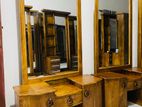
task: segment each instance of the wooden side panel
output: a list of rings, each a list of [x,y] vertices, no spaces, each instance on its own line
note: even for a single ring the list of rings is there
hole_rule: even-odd
[[[0,12],[0,105],[1,107],[5,107],[5,94],[4,93],[6,92],[4,91],[4,65],[3,65],[3,48],[2,48],[2,26],[1,26],[1,12]],[[1,11],[1,10],[0,10]]]
[[[142,0],[139,0],[138,3],[138,67],[142,67]]]
[[[121,65],[124,65],[124,31],[125,33],[124,28],[124,22],[123,18],[124,20],[124,15],[123,14],[119,14],[118,16],[117,14],[118,26],[118,46],[119,50],[120,62]]]
[[[104,90],[105,96],[105,107],[127,107],[127,89],[125,85],[125,81],[124,80],[114,79],[112,80],[108,79],[110,80],[105,80],[104,85],[105,92]]]
[[[102,107],[102,86],[101,88],[102,85],[100,81],[99,83],[91,85],[84,86],[83,93],[83,107]]]

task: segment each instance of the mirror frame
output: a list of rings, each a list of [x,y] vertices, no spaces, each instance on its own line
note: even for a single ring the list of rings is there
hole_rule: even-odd
[[[138,67],[140,67],[141,69],[142,65],[142,4],[141,6],[142,1],[140,0],[138,0]]]
[[[129,45],[128,49],[129,47],[129,52],[127,53],[129,53],[128,57],[129,55],[128,60],[128,64],[124,65],[113,66],[103,67],[99,67],[99,52],[98,54],[99,50],[99,34],[98,30],[99,26],[98,16],[99,12],[98,13],[99,9],[99,0],[95,0],[95,4],[94,17],[94,74],[95,74],[102,71],[107,70],[117,70],[127,68],[132,67],[132,0],[129,0],[128,6],[129,10],[129,29],[128,27],[129,31],[129,36],[128,34],[129,38],[129,40],[128,47]]]
[[[20,41],[21,57],[21,73],[22,71],[21,75],[22,79],[21,83],[23,84],[27,84],[37,82],[53,80],[58,79],[66,78],[70,76],[82,75],[82,39],[81,22],[81,0],[76,0],[77,10],[77,33],[78,55],[78,71],[73,71],[63,72],[58,74],[52,75],[42,76],[30,78],[29,79],[28,74],[27,70],[28,72],[27,61],[27,56],[26,41],[25,24],[25,12],[24,7],[25,1],[23,0],[19,0],[19,8],[20,24]]]

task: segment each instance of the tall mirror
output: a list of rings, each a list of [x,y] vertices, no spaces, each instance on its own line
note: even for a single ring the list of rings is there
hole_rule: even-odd
[[[113,68],[117,67],[130,66],[131,64],[131,15],[130,11],[131,5],[131,0],[96,0],[96,11],[95,9],[96,14],[94,15],[97,15],[95,19],[96,22],[95,27],[95,47],[97,47],[95,50],[95,57],[99,56],[98,57],[98,66],[97,64],[98,69],[102,69]]]
[[[78,23],[81,24],[79,20],[81,16],[77,15],[81,13],[80,10],[80,0],[41,0],[23,0],[23,4],[21,1],[21,5],[23,8],[23,15],[21,11],[21,13],[22,21],[21,19],[22,26],[21,28],[23,32],[22,37],[22,50],[24,66],[23,67],[23,72],[24,70],[23,77],[27,72],[27,78],[42,76],[55,75],[60,75],[70,73],[74,73],[79,72],[79,68],[81,68],[79,64],[81,61],[81,40],[80,24],[79,26]]]

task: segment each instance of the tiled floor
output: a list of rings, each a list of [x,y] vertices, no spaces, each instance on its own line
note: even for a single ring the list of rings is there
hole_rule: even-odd
[[[142,107],[142,106],[132,103],[129,102],[128,107]]]

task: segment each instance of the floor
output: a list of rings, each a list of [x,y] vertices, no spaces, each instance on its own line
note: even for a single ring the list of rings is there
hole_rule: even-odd
[[[128,107],[142,107],[142,106],[129,102]]]

